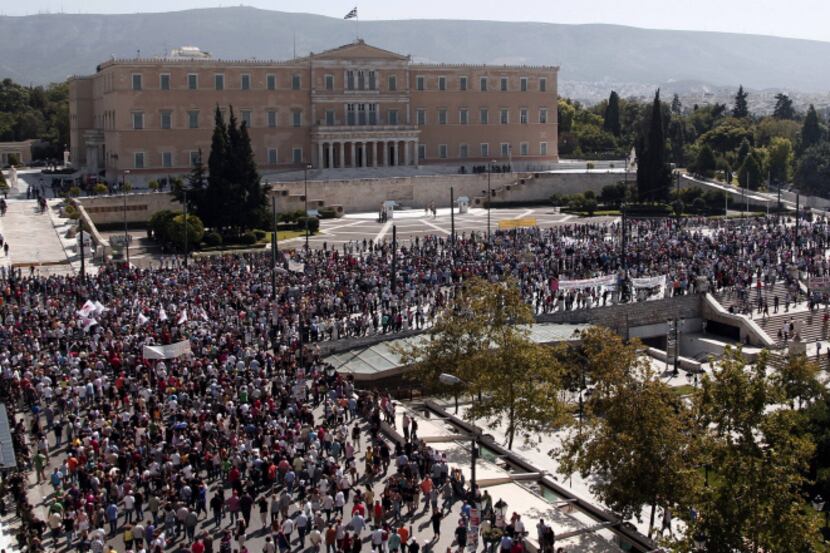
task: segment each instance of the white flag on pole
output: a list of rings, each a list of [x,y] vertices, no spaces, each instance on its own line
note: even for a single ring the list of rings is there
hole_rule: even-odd
[[[201,313],[201,317],[204,321],[208,322],[209,320],[208,314],[206,312],[204,308],[200,308]]]
[[[180,315],[177,321],[177,325],[180,325],[188,321],[188,318],[186,309],[184,309]]]
[[[100,316],[102,314],[106,311],[110,310],[98,301],[96,300],[94,303],[95,309],[95,313]]]
[[[169,318],[168,317],[163,307],[159,309],[159,318],[161,321],[165,321]]]
[[[84,331],[87,332],[92,328],[90,327],[97,325],[97,321],[93,318],[89,317],[82,317],[81,320],[81,324]]]
[[[80,310],[76,311],[78,315],[83,318],[88,318],[96,312],[96,306],[91,300],[87,300]]]
[[[149,321],[149,318],[144,315],[143,313],[139,312],[138,317],[138,323],[139,325],[143,325]]]

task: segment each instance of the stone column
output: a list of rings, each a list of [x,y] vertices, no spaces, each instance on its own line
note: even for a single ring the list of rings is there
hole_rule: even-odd
[[[371,141],[372,147],[372,159],[373,167],[376,168],[378,167],[378,143],[377,141],[373,141],[372,143]]]
[[[356,167],[356,157],[355,155],[356,151],[355,146],[355,142],[351,141],[350,143],[349,141],[350,147],[350,151],[351,161],[350,165],[352,168]]]
[[[388,151],[388,145],[387,141],[383,140],[385,141],[381,141],[381,146],[383,150],[383,164],[384,168],[389,166]]]
[[[398,166],[399,164],[399,144],[397,140],[395,140],[392,145],[393,145],[392,154],[392,162],[394,166]]]
[[[404,164],[407,166],[411,165],[410,164],[410,151],[411,141],[408,140],[403,142],[404,152],[404,160],[405,158]]]
[[[325,169],[324,145],[323,142],[318,142],[317,147],[318,152],[317,159],[317,169]]]
[[[328,154],[328,165],[329,166],[325,167],[330,169],[335,167],[334,162],[334,144],[330,142],[326,146],[325,150]]]
[[[344,169],[345,165],[345,143],[341,141],[339,144],[340,155],[339,158],[339,167]]]
[[[415,139],[413,143],[414,153],[414,165],[417,166],[420,164],[419,149],[419,140]]]

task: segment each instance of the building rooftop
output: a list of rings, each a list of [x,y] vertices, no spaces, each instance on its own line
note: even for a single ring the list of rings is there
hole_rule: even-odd
[[[429,339],[428,334],[422,334],[417,336],[386,341],[367,347],[334,354],[324,360],[333,366],[340,372],[352,374],[357,381],[368,381],[395,376],[405,371],[408,367],[402,364],[401,356],[396,352],[398,348],[405,348]],[[537,323],[529,327],[529,337],[533,342],[542,344],[559,342],[572,340],[591,325],[584,324]]]

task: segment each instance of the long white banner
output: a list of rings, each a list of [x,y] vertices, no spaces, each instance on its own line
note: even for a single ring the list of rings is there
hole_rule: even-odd
[[[578,289],[599,286],[605,286],[612,287],[617,285],[617,277],[614,275],[606,275],[589,279],[575,280],[560,280],[557,287],[561,290],[574,289]]]
[[[631,280],[635,288],[651,288],[659,286],[665,286],[667,278],[667,275],[662,275],[654,277],[632,278]]]
[[[145,345],[143,348],[142,354],[145,359],[152,359],[156,360],[163,359],[171,359],[179,357],[183,355],[191,353],[191,349],[189,340],[184,340],[173,344],[165,345],[149,346]]]

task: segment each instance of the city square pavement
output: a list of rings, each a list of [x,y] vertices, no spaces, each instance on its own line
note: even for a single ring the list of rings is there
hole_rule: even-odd
[[[353,241],[391,241],[394,225],[398,241],[404,242],[429,235],[435,235],[447,237],[451,236],[452,218],[449,208],[440,208],[435,215],[420,209],[396,211],[393,218],[383,223],[379,222],[376,213],[347,214],[343,218],[320,220],[320,232],[309,239],[309,247],[336,246]],[[492,233],[499,229],[499,221],[521,219],[535,219],[536,226],[543,228],[567,224],[602,223],[613,221],[615,217],[603,217],[583,218],[572,214],[559,213],[551,206],[492,209],[490,216],[490,226]],[[462,214],[455,210],[455,230],[457,235],[468,234],[474,232],[487,233],[487,210],[482,208],[471,208],[468,213]],[[294,247],[305,242],[303,237],[285,241],[286,247]]]

